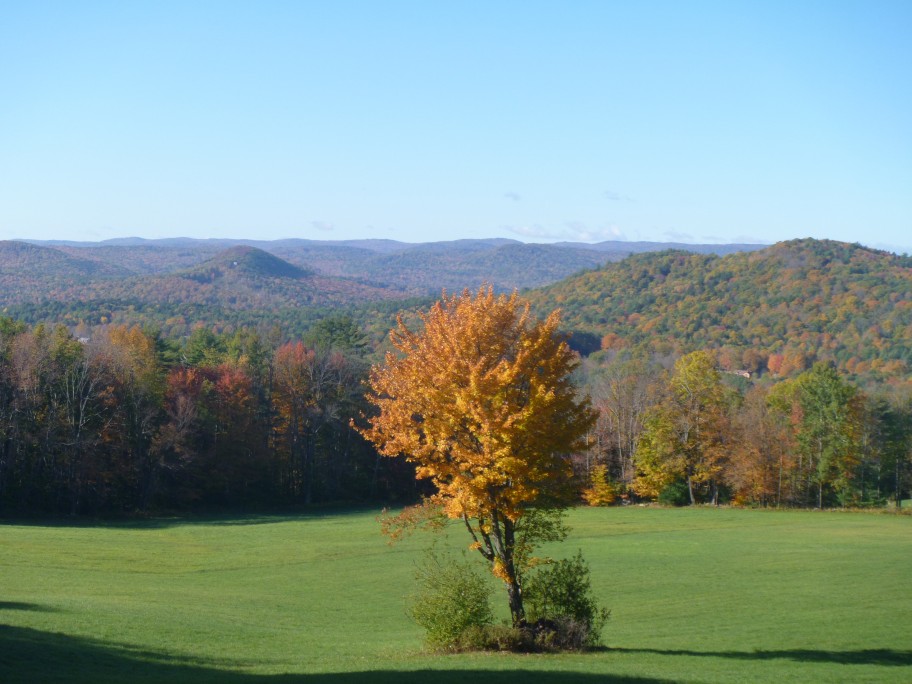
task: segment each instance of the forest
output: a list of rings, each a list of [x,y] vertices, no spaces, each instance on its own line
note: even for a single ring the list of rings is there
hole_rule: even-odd
[[[645,356],[621,354],[609,363],[586,361],[584,377],[598,415],[589,451],[577,459],[577,470],[587,483],[582,496],[593,505],[653,499],[671,505],[727,502],[741,505],[808,508],[878,506],[908,497],[910,456],[912,452],[912,394],[908,387],[881,387],[867,394],[824,361],[789,379],[753,381],[737,373],[720,370],[716,353],[697,351],[677,358],[670,369]]]
[[[414,244],[383,240],[366,240],[327,242],[294,239],[273,241],[176,239],[172,240],[123,240],[101,243],[38,243],[0,240],[0,311],[25,322],[92,326],[110,322],[156,326],[166,337],[186,337],[199,322],[220,330],[245,326],[278,325],[293,335],[303,335],[314,320],[343,308],[365,325],[379,306],[407,307],[409,298],[438,298],[442,289],[456,291],[490,282],[499,292],[547,285],[585,269],[620,260],[633,253],[666,249],[668,244],[612,242],[599,243],[527,244],[501,239],[456,241]],[[702,253],[725,253],[741,249],[759,249],[762,245],[690,245],[689,249]]]
[[[334,502],[408,502],[420,496],[412,465],[383,457],[353,428],[371,417],[365,394],[369,369],[391,348],[387,336],[398,315],[413,326],[431,298],[365,300],[346,306],[332,299],[345,289],[321,289],[321,274],[250,246],[236,246],[143,287],[151,298],[124,308],[60,299],[8,310],[0,322],[0,509],[9,513],[126,514],[173,510],[295,506]],[[908,497],[912,406],[912,269],[911,259],[844,243],[804,240],[720,256],[670,251],[637,254],[523,294],[540,318],[560,308],[562,329],[579,360],[573,379],[581,396],[589,396],[598,417],[587,438],[588,448],[572,455],[580,501],[610,505],[655,500],[670,504],[717,503],[795,507],[876,506]],[[21,274],[34,252],[60,266],[63,252],[17,244],[3,272]],[[166,286],[169,277],[198,295],[182,300]],[[80,257],[83,270],[114,268]],[[490,244],[469,249],[490,259]],[[302,288],[311,290],[311,298],[295,299]]]
[[[65,326],[28,325],[0,318],[0,509],[6,513],[118,515],[166,511],[278,508],[335,502],[410,502],[426,492],[415,481],[414,467],[401,459],[383,458],[353,427],[370,411],[365,395],[370,353],[365,335],[350,317],[323,318],[302,339],[288,340],[276,328],[264,335],[250,328],[221,334],[200,326],[185,340],[168,339],[141,327],[112,324],[95,328],[91,338],[75,338]],[[600,506],[653,500],[672,505],[707,503],[792,507],[879,506],[908,497],[912,440],[912,397],[908,384],[864,392],[824,361],[789,379],[751,379],[719,369],[718,354],[699,350],[673,359],[626,352],[582,360],[575,377],[581,395],[589,395],[598,417],[586,440],[589,448],[572,455],[580,501]]]
[[[624,350],[640,350],[656,356],[678,355],[702,348],[717,352],[721,369],[785,378],[807,371],[816,361],[828,362],[860,385],[907,383],[912,369],[912,258],[841,242],[808,239],[783,242],[762,250],[718,256],[675,251],[634,255],[624,261],[582,273],[527,294],[540,315],[559,307],[564,312],[564,326],[578,337],[577,347],[585,354],[601,351],[609,356]]]
[[[126,513],[197,508],[271,507],[345,500],[414,498],[412,475],[399,473],[405,464],[382,461],[348,425],[362,408],[363,338],[347,319],[330,319],[312,330],[308,342],[270,342],[249,329],[222,336],[200,327],[181,346],[135,326],[109,325],[95,331],[91,340],[74,338],[65,326],[27,326],[3,318],[0,327],[0,504],[8,512],[38,511],[59,514]]]

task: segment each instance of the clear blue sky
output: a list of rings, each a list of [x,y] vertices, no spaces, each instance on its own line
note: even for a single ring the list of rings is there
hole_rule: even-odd
[[[410,241],[502,236],[534,241],[603,239],[766,242],[808,236],[912,250],[912,0],[705,2],[438,2],[254,1],[58,2],[0,0],[0,238],[83,239],[174,236],[338,239],[384,237]]]

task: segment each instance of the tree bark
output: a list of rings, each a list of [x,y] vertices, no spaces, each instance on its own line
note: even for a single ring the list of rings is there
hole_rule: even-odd
[[[508,518],[501,516],[497,510],[492,513],[492,535],[484,535],[485,542],[490,545],[494,563],[500,562],[503,569],[502,579],[506,585],[509,606],[513,627],[522,627],[525,623],[525,616],[521,586],[517,574],[513,554],[515,542],[515,528],[513,522]]]

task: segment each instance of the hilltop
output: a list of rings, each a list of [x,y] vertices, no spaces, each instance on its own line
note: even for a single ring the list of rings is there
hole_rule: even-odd
[[[11,276],[51,277],[59,281],[68,280],[83,280],[91,278],[123,277],[130,274],[129,270],[116,264],[93,258],[91,254],[70,254],[55,248],[18,241],[0,241],[0,275]]]
[[[292,264],[258,248],[246,245],[237,245],[219,252],[199,265],[186,272],[186,276],[204,283],[220,278],[243,279],[300,279],[314,275],[313,272]]]
[[[852,244],[806,239],[780,243],[759,251],[718,256],[671,251],[638,255],[562,281],[528,294],[539,312],[561,307],[565,327],[576,332],[578,339],[594,341],[586,351],[602,348],[609,354],[628,347],[644,347],[658,353],[706,348],[718,350],[724,366],[786,376],[804,369],[816,360],[831,361],[848,374],[883,379],[908,374],[912,365],[912,259]]]
[[[23,302],[35,302],[55,297],[60,291],[73,285],[94,281],[102,281],[127,277],[131,274],[129,270],[110,262],[94,259],[87,255],[73,255],[54,248],[17,241],[0,241],[0,306]]]

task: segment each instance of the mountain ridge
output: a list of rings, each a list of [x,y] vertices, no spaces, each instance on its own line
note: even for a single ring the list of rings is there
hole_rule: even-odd
[[[382,340],[397,312],[407,306],[425,306],[444,290],[455,292],[489,283],[501,292],[522,288],[539,316],[561,307],[565,329],[581,353],[609,355],[640,349],[664,358],[696,349],[716,350],[725,369],[788,376],[822,360],[833,363],[850,376],[890,381],[891,377],[907,377],[912,369],[912,258],[854,244],[808,238],[783,242],[762,249],[720,255],[668,249],[623,257],[562,246],[507,241],[446,245],[384,253],[356,247],[296,243],[280,245],[288,258],[248,245],[226,247],[221,243],[179,247],[103,245],[87,250],[64,246],[53,248],[0,242],[0,310],[28,321],[82,321],[89,325],[112,320],[162,325],[171,335],[183,335],[195,325],[255,325],[281,323],[302,331],[327,312],[344,308],[370,329],[374,340]],[[98,274],[98,264],[113,264],[130,275]]]
[[[526,243],[506,238],[473,239],[411,243],[380,239],[334,241],[293,238],[278,240],[169,238],[165,239],[120,238],[101,242],[58,241],[51,243],[32,241],[28,243],[58,250],[76,258],[107,264],[122,274],[125,270],[137,276],[192,271],[224,250],[243,246],[261,250],[309,273],[353,280],[376,287],[385,287],[414,296],[438,295],[442,289],[454,291],[488,282],[501,291],[539,287],[584,270],[622,259],[634,252],[667,247],[666,243],[624,242],[580,243]],[[691,245],[693,251],[726,253],[738,249],[756,249],[758,245]]]
[[[887,381],[891,375],[907,376],[912,368],[912,258],[858,245],[826,240],[801,239],[779,243],[760,251],[736,253],[724,256],[692,254],[673,250],[635,255],[528,293],[538,314],[561,307],[565,326],[588,344],[582,351],[614,354],[625,348],[642,348],[658,353],[672,349],[681,354],[698,349],[714,349],[725,357],[725,367],[786,376],[808,368],[814,361],[829,361],[851,376],[874,376]]]

